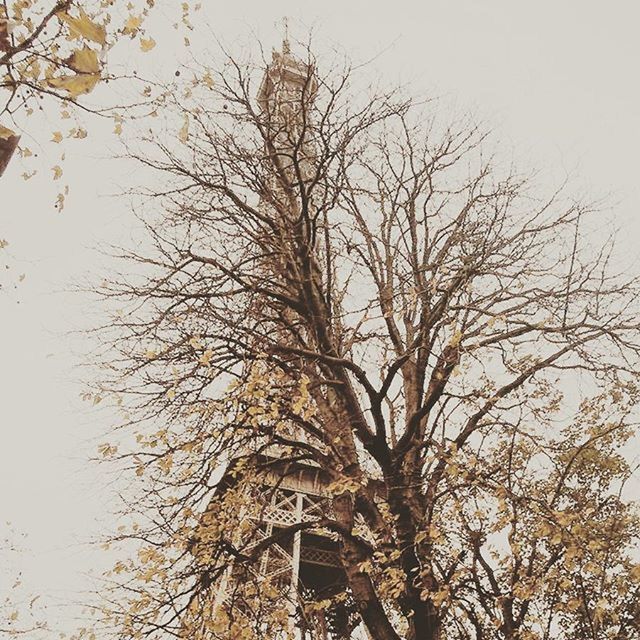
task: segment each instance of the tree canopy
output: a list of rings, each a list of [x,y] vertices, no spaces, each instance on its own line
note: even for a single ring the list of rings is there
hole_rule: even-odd
[[[361,69],[317,63],[309,49],[294,60],[287,51],[256,63],[225,54],[216,70],[194,67],[190,79],[167,94],[166,119],[129,152],[150,171],[139,210],[147,239],[126,253],[123,272],[109,275],[100,291],[116,310],[105,331],[107,373],[96,398],[113,397],[123,408],[121,435],[101,448],[103,457],[119,459],[130,471],[135,484],[125,498],[122,530],[113,539],[136,551],[114,565],[104,622],[122,638],[286,638],[290,594],[254,571],[266,549],[300,530],[322,530],[337,540],[346,586],[325,600],[295,603],[299,620],[348,597],[372,640],[525,640],[638,639],[640,567],[632,551],[639,514],[624,490],[632,472],[624,450],[634,433],[638,391],[638,278],[619,269],[597,204],[575,197],[566,184],[554,189],[516,169],[470,117],[450,117],[435,100],[413,100],[403,91],[365,87]],[[262,480],[272,469],[275,450],[279,464],[316,466],[327,475],[331,496],[327,512],[255,543],[256,525],[250,514],[261,507]],[[305,72],[283,108],[264,99],[264,69],[288,63]],[[216,606],[216,589],[231,564],[239,576],[232,598]],[[236,483],[221,490],[219,476],[231,463]]]

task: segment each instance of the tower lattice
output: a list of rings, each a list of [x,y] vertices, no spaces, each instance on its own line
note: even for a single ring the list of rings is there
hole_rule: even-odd
[[[294,526],[332,516],[328,475],[319,467],[310,462],[298,463],[279,461],[277,446],[269,446],[260,453],[260,466],[269,470],[256,476],[245,469],[241,471],[231,461],[218,485],[212,504],[222,500],[228,491],[239,491],[253,504],[240,518],[245,525],[235,538],[246,559],[264,540],[277,538],[257,554],[250,567],[230,564],[216,588],[214,611],[229,606],[233,598],[234,615],[253,617],[252,603],[239,596],[239,586],[251,581],[268,586],[271,594],[277,591],[286,610],[288,634],[301,640],[368,640],[368,635],[350,598],[341,564],[337,539],[325,530],[308,528],[296,531]],[[271,162],[293,181],[300,179],[313,164],[313,144],[305,140],[304,129],[311,127],[309,109],[315,98],[317,87],[313,66],[291,55],[289,44],[285,39],[281,52],[274,51],[258,93],[258,102],[269,133],[266,153],[277,156]],[[275,176],[269,190],[277,194],[279,181]],[[263,200],[260,205],[266,212],[273,204]],[[290,158],[296,153],[297,176]],[[265,264],[266,272],[275,267]]]

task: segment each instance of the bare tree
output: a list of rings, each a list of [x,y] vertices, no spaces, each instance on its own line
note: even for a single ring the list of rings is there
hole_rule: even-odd
[[[638,280],[615,270],[597,206],[572,198],[564,186],[550,193],[491,151],[489,135],[469,118],[443,119],[435,101],[410,101],[402,91],[366,90],[349,66],[320,69],[308,48],[304,64],[286,51],[269,64],[291,64],[306,74],[284,109],[256,96],[267,62],[255,65],[227,54],[217,73],[193,69],[189,88],[175,91],[175,107],[183,126],[178,139],[153,131],[147,145],[130,153],[162,179],[162,188],[150,187],[142,219],[154,250],[127,252],[128,269],[104,283],[103,294],[119,301],[111,327],[111,379],[103,388],[123,399],[138,443],[127,451],[105,444],[102,454],[130,460],[145,483],[129,508],[147,515],[149,526],[135,529],[144,556],[117,566],[116,574],[133,572],[121,600],[113,605],[124,632],[156,637],[259,637],[258,632],[211,611],[213,587],[228,564],[251,566],[278,536],[267,537],[251,549],[235,537],[253,500],[230,488],[211,503],[216,469],[234,459],[238,478],[268,473],[277,444],[279,464],[306,461],[324,469],[333,490],[329,515],[294,527],[329,531],[338,541],[346,585],[333,599],[348,597],[374,640],[638,638],[638,569],[630,552],[637,515],[622,495],[631,471],[621,452],[633,433],[633,408],[638,398]],[[254,599],[254,611],[275,595],[248,588],[242,598]]]

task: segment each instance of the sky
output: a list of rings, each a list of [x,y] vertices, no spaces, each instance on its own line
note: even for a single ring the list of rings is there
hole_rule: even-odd
[[[238,0],[223,3],[203,0],[196,31],[205,23],[228,44],[256,32],[267,48],[280,46],[282,16],[288,16],[292,38],[303,38],[312,27],[321,46],[336,46],[358,61],[373,60],[369,68],[390,84],[402,82],[418,94],[441,96],[490,123],[507,151],[516,161],[554,173],[574,175],[577,189],[597,197],[607,195],[607,213],[620,230],[620,246],[632,261],[640,259],[640,184],[638,180],[640,140],[640,85],[638,81],[640,5],[636,0],[618,0],[608,3],[580,0],[525,2],[521,0],[324,1]],[[12,163],[0,183],[0,236],[11,243],[0,254],[0,327],[0,534],[7,521],[28,536],[23,544],[29,551],[20,560],[26,579],[37,592],[47,593],[58,628],[70,629],[79,610],[68,602],[82,599],[82,592],[92,586],[91,572],[97,573],[111,560],[88,543],[104,531],[116,482],[104,467],[88,462],[114,419],[107,409],[82,401],[91,357],[91,339],[72,332],[100,322],[100,311],[72,287],[80,280],[99,282],[110,266],[96,249],[108,243],[126,244],[134,224],[127,199],[112,196],[136,176],[128,168],[108,157],[119,150],[110,127],[97,122],[86,142],[68,149],[64,176],[73,189],[61,214],[54,209],[55,192],[49,174],[22,181],[20,162]],[[152,73],[175,66],[170,3],[165,3],[150,32],[160,46],[139,63],[142,73]],[[45,174],[60,152],[45,143],[39,151]],[[206,39],[208,30],[191,37]],[[5,587],[0,576],[0,600]]]

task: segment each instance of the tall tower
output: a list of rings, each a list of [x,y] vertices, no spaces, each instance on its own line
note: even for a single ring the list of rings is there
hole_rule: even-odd
[[[262,450],[255,466],[269,470],[256,475],[252,469],[230,462],[217,488],[210,507],[215,510],[216,501],[222,502],[227,492],[238,492],[248,496],[251,505],[238,520],[242,523],[235,542],[244,555],[243,567],[230,565],[217,587],[213,611],[233,608],[233,615],[255,620],[255,613],[249,600],[234,596],[252,580],[258,589],[264,584],[274,601],[281,601],[290,636],[302,640],[367,640],[367,634],[349,594],[344,571],[341,565],[337,538],[321,528],[295,528],[302,523],[311,523],[331,515],[331,499],[328,476],[320,467],[308,462],[282,462],[275,445]],[[281,51],[274,51],[260,87],[257,99],[268,130],[266,149],[278,171],[293,172],[292,154],[296,154],[298,175],[290,175],[291,181],[300,181],[306,166],[313,167],[313,147],[305,133],[312,128],[310,109],[316,96],[317,84],[313,67],[293,56],[285,39]],[[278,178],[274,177],[273,189],[277,191]],[[264,201],[261,205],[268,212],[270,204]],[[265,640],[276,640],[272,635],[265,635]],[[249,568],[245,559],[250,556]]]

